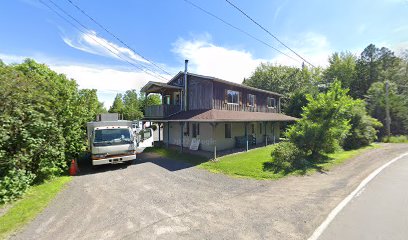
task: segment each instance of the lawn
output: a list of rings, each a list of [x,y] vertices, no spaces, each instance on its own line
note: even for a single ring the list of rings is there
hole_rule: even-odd
[[[212,172],[226,174],[232,176],[259,179],[278,179],[288,175],[296,175],[311,174],[318,170],[323,171],[327,171],[349,159],[367,150],[379,147],[381,145],[375,144],[359,149],[348,151],[341,151],[327,155],[324,161],[313,165],[307,169],[301,170],[297,170],[292,172],[286,173],[282,171],[280,172],[275,172],[265,167],[272,164],[273,160],[270,154],[274,146],[270,146],[254,149],[247,152],[229,155],[220,158],[214,162],[213,161],[202,163],[199,167],[206,169]]]
[[[49,203],[62,189],[72,178],[67,176],[58,177],[48,181],[42,184],[31,187],[27,193],[23,195],[22,199],[19,200],[12,204],[5,214],[0,217],[0,239],[4,239],[8,236],[14,232],[18,230],[30,221],[46,207]]]
[[[218,158],[217,161],[209,161],[203,157],[195,155],[183,153],[180,153],[176,150],[161,148],[150,148],[148,152],[154,152],[164,157],[169,157],[167,158],[188,162],[198,166],[200,168],[216,173],[220,173],[236,177],[240,177],[258,179],[278,179],[288,175],[296,175],[311,174],[317,171],[327,171],[349,159],[367,150],[380,147],[378,143],[357,150],[345,151],[341,151],[325,156],[324,160],[311,166],[307,169],[299,170],[287,173],[283,172],[275,172],[267,168],[273,162],[273,158],[269,155],[275,146],[272,145],[251,150],[247,152],[233,154]]]

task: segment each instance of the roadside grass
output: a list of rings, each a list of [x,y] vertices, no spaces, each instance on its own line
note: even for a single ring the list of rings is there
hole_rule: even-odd
[[[49,203],[56,195],[67,183],[71,181],[72,177],[66,176],[57,177],[38,185],[31,187],[26,194],[24,194],[20,200],[18,200],[10,205],[6,205],[0,206],[0,208],[5,207],[9,209],[0,217],[0,239],[6,239],[9,235],[23,227],[26,224],[37,216]]]
[[[399,136],[392,136],[388,138],[389,137],[385,137],[383,140],[383,142],[390,143],[408,143],[408,136],[401,135]]]
[[[163,157],[165,157],[170,159],[183,161],[189,163],[193,165],[198,165],[204,162],[208,161],[208,158],[198,155],[186,153],[181,153],[178,151],[174,149],[170,149],[162,147],[150,147],[152,148],[147,148],[143,151],[146,152],[150,152],[155,153]]]

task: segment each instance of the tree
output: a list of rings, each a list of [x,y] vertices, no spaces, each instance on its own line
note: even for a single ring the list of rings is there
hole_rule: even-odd
[[[338,79],[341,83],[344,88],[349,88],[349,89],[353,88],[353,84],[356,80],[357,73],[356,68],[356,57],[352,53],[348,52],[344,52],[338,53],[337,52],[332,54],[329,58],[329,67],[324,70],[324,79],[328,82],[332,82]]]
[[[144,97],[140,99],[140,112],[141,110],[144,114],[146,106],[156,105],[160,105],[162,103],[160,95],[156,94],[151,94],[146,97],[148,98],[144,98]]]
[[[293,113],[295,117],[302,112],[302,108],[305,104],[305,93],[316,94],[318,91],[318,86],[322,80],[322,72],[320,68],[309,69],[305,67],[299,68],[284,66],[261,63],[256,69],[250,78],[244,80],[243,84],[253,87],[279,93],[285,96],[281,105],[284,113],[291,115]],[[300,102],[295,101],[300,99]]]
[[[80,105],[84,107],[83,111],[85,111],[87,121],[93,121],[98,114],[107,112],[103,105],[103,103],[98,101],[97,93],[97,89],[83,89],[79,90],[79,97]]]
[[[12,65],[0,64],[0,155],[0,203],[10,201],[22,194],[32,182],[40,182],[53,176],[59,175],[66,171],[68,161],[78,156],[85,148],[85,125],[100,108],[95,90],[79,90],[75,80],[69,79],[64,74],[58,74],[50,69],[46,65],[40,64],[28,58],[22,64]]]
[[[123,114],[124,108],[123,98],[122,94],[118,93],[115,98],[113,103],[108,112],[111,113],[118,113]]]
[[[143,114],[140,110],[140,103],[137,95],[136,90],[130,90],[126,91],[123,97],[123,102],[124,106],[123,113],[125,119],[130,120],[138,120],[142,118],[143,118]]]
[[[320,154],[329,153],[334,151],[339,148],[351,128],[347,114],[354,104],[354,100],[349,96],[347,94],[348,90],[342,89],[340,82],[335,81],[330,87],[327,93],[320,93],[315,97],[309,94],[306,97],[308,101],[307,106],[303,108],[302,118],[295,124],[290,127],[286,134],[290,141],[296,145],[300,149],[313,158],[318,158]]]

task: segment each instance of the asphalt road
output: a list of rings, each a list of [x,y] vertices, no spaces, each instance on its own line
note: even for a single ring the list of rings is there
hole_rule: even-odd
[[[381,148],[369,151],[329,171],[302,177],[288,177],[278,181],[262,181],[233,178],[220,174],[215,174],[184,163],[159,157],[152,154],[144,153],[139,155],[140,160],[132,165],[98,166],[95,170],[80,164],[81,175],[74,177],[65,190],[60,193],[44,211],[11,239],[162,239],[307,239],[326,217],[328,213],[368,175],[375,169],[391,159],[408,150],[408,143],[400,145],[385,145]]]
[[[408,155],[387,167],[368,184],[365,189],[362,189],[350,203],[340,212],[323,233],[319,239],[324,240],[348,239],[349,240],[371,240],[375,239],[394,240],[404,240],[408,239]]]

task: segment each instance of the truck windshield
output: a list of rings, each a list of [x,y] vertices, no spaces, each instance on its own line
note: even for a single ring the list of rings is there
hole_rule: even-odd
[[[93,145],[96,146],[103,146],[116,145],[127,144],[131,144],[133,143],[133,139],[130,130],[125,128],[121,128],[123,129],[103,129],[95,130],[94,140]]]

